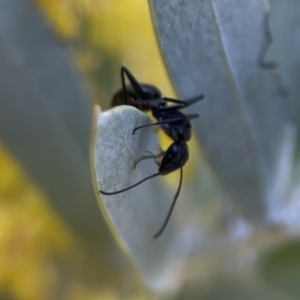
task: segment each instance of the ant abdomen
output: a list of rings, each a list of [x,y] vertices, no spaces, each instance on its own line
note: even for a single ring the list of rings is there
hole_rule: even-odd
[[[189,156],[189,152],[188,145],[184,142],[180,142],[174,141],[169,147],[165,153],[162,159],[159,169],[159,173],[161,173],[161,175],[166,175],[172,172],[181,168],[185,165],[188,160]]]

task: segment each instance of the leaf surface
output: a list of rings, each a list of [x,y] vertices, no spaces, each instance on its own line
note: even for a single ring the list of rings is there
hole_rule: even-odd
[[[71,57],[71,52],[65,48],[55,36],[42,15],[30,1],[16,0],[3,0],[0,4],[0,137],[37,183],[44,188],[55,206],[75,231],[96,247],[100,247],[99,232],[99,228],[105,228],[100,216],[95,199],[89,165],[89,141],[91,122],[91,112],[89,95],[83,84],[83,80],[76,69]]]
[[[268,46],[265,23],[266,13],[262,1],[232,0],[227,1],[213,0],[196,1],[192,0],[187,2],[182,0],[164,1],[151,0],[150,4],[159,42],[172,80],[180,96],[186,99],[203,93],[206,97],[197,108],[190,107],[187,111],[200,112],[200,118],[193,121],[193,127],[211,165],[231,198],[237,202],[245,215],[253,221],[261,223],[270,219],[272,203],[282,201],[282,196],[285,186],[277,185],[278,180],[285,171],[286,165],[282,166],[279,162],[286,156],[288,166],[290,163],[294,137],[291,133],[291,119],[287,101],[281,90],[280,81],[271,71],[261,67],[260,63],[264,61],[265,50]]]
[[[169,291],[179,284],[180,273],[186,254],[179,245],[174,243],[174,239],[178,234],[176,223],[176,216],[173,214],[165,230],[159,238],[153,240],[152,236],[160,229],[176,190],[168,191],[162,181],[161,175],[143,183],[130,190],[114,195],[101,195],[99,202],[101,208],[118,240],[130,256],[148,286],[153,290],[159,293]],[[136,127],[149,123],[149,117],[142,112],[131,106],[119,106],[105,112],[99,112],[92,146],[95,171],[96,189],[111,192],[121,190],[134,184],[146,177],[158,172],[157,168],[152,159],[143,160],[135,165],[139,158],[145,155],[149,155],[148,151],[156,154],[158,142],[156,133],[153,127],[144,128],[133,135],[132,130]]]

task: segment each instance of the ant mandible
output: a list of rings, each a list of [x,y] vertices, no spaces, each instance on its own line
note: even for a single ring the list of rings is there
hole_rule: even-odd
[[[150,126],[159,125],[168,136],[174,141],[165,152],[160,153],[158,156],[163,156],[159,166],[158,172],[141,180],[133,185],[118,191],[112,192],[99,191],[105,195],[113,195],[127,191],[150,179],[154,178],[160,175],[166,175],[176,170],[180,169],[180,180],[178,188],[170,208],[163,224],[153,238],[159,237],[164,230],[169,220],[182,186],[183,171],[183,167],[189,159],[189,152],[187,143],[191,138],[191,124],[190,120],[199,117],[198,113],[186,115],[179,111],[181,109],[197,102],[204,98],[204,94],[185,101],[171,98],[163,97],[159,89],[154,86],[146,84],[140,84],[130,71],[124,65],[121,69],[121,75],[122,87],[114,96],[112,102],[112,107],[120,105],[131,105],[143,111],[147,111],[151,110],[153,116],[157,122],[141,126],[134,128],[132,134],[142,128]],[[125,85],[125,75],[129,79],[130,85]],[[167,102],[175,104],[167,106]],[[154,155],[150,157],[156,157]]]

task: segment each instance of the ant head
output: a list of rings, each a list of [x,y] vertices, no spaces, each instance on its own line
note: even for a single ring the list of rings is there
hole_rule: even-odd
[[[154,105],[154,108],[158,108],[166,105],[165,101],[157,101],[159,102],[153,104],[151,103],[141,103],[144,101],[142,100],[160,99],[161,97],[161,93],[159,89],[154,86],[146,84],[141,84],[140,86],[142,89],[142,94],[138,95],[132,85],[127,85],[126,88],[126,94],[128,103],[127,104],[135,107],[141,110],[146,111],[153,107]],[[123,88],[122,88],[117,91],[113,97],[111,107],[119,106],[120,105],[124,105],[124,93]]]
[[[142,100],[160,99],[162,95],[160,90],[154,86],[153,85],[143,84],[141,85],[143,90],[144,95],[144,99]]]
[[[127,85],[126,88],[126,93],[127,101],[128,101],[127,105],[133,106],[141,110],[146,111],[150,109],[150,108],[149,104],[142,104],[138,102],[136,102],[140,100],[140,98],[136,93],[132,85]],[[112,100],[111,107],[113,107],[126,104],[125,103],[124,100],[124,93],[123,88],[121,88],[115,93]]]
[[[124,105],[123,90],[121,87],[114,95],[112,99],[111,106],[112,107],[118,106],[120,105]],[[126,86],[128,98],[130,101],[134,95],[133,96],[133,91],[131,87],[132,92],[131,90],[130,92],[130,86]]]

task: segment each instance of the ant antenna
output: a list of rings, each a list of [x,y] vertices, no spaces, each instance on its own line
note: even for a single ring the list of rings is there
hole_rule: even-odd
[[[123,94],[124,100],[124,104],[127,105],[128,105],[127,91],[125,81],[125,75],[126,75],[135,91],[135,92],[140,98],[144,98],[145,97],[143,89],[141,85],[136,79],[130,71],[124,66],[122,66],[121,69],[121,75]],[[124,96],[125,94],[125,98]]]
[[[134,135],[136,131],[142,128],[148,127],[151,126],[166,124],[173,123],[183,120],[182,119],[181,117],[177,117],[175,118],[170,118],[166,120],[159,121],[154,123],[144,125],[136,127],[132,132],[133,136]]]
[[[153,239],[155,239],[159,237],[161,235],[165,228],[168,223],[169,220],[172,213],[173,209],[175,205],[181,189],[182,184],[183,172],[183,168],[180,168],[180,180],[178,188],[173,200],[173,201],[167,215],[163,224],[159,230],[153,237]]]
[[[171,118],[164,120],[163,120],[153,123],[140,126],[137,127],[133,129],[132,134],[135,135],[135,132],[140,129],[143,128],[151,126],[166,124],[173,123],[183,120],[182,119],[181,115],[180,117]],[[198,118],[199,116],[199,114],[189,114],[191,115],[186,115],[187,118],[190,119]]]
[[[123,67],[125,66],[121,67],[121,79],[122,83],[123,95],[123,99],[125,104],[127,105],[128,103],[127,95],[127,91],[125,81],[124,71],[123,70],[127,67]]]
[[[154,178],[162,174],[163,173],[160,172],[156,173],[152,175],[145,178],[138,182],[133,185],[121,190],[113,192],[107,192],[100,190],[100,194],[101,193],[104,195],[113,195],[121,193],[129,190],[150,179]]]
[[[163,224],[159,230],[153,237],[155,239],[159,237],[162,233],[166,227],[168,223],[175,205],[177,201],[181,188],[182,184],[183,173],[183,169],[181,167],[180,170],[180,180],[178,188],[170,208]],[[159,172],[145,178],[133,185],[124,189],[114,192],[107,192],[100,190],[100,194],[101,193],[104,195],[113,195],[121,193],[129,190],[148,180],[156,177],[162,174]]]

